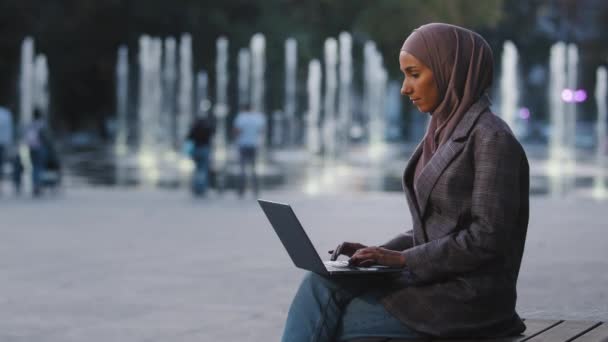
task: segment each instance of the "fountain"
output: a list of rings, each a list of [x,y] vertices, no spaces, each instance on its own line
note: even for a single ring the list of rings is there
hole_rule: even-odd
[[[340,57],[339,74],[340,85],[339,86],[338,119],[338,139],[337,148],[340,153],[347,151],[349,146],[350,132],[352,120],[351,106],[352,98],[351,100],[352,77],[353,70],[352,63],[352,40],[351,35],[347,32],[342,32],[339,36]]]
[[[138,156],[139,164],[140,180],[145,183],[155,184],[160,180],[159,164],[159,160],[164,150],[163,142],[161,138],[164,134],[164,127],[160,126],[162,92],[161,79],[161,67],[162,45],[160,38],[153,38],[145,35],[140,38],[139,63],[140,61],[139,95],[139,106],[138,110],[139,128],[139,151]]]
[[[158,184],[164,186],[178,186],[179,180],[180,156],[175,152],[179,149],[180,137],[176,137],[177,124],[175,117],[176,93],[177,70],[176,59],[176,40],[171,37],[167,37],[164,41],[159,38],[153,40],[153,48],[155,68],[154,81],[153,80],[155,99],[154,104],[158,108],[155,112],[157,117],[155,121],[157,126],[155,141],[156,139],[157,167],[159,173]]]
[[[317,59],[309,62],[307,84],[308,102],[303,122],[305,128],[301,137],[297,133],[298,122],[296,108],[297,66],[297,42],[292,38],[285,40],[285,97],[282,110],[267,111],[265,107],[265,37],[258,33],[253,36],[248,47],[240,49],[238,55],[238,106],[247,106],[266,115],[272,130],[270,137],[273,146],[294,146],[300,139],[304,140],[306,153],[298,157],[313,156],[309,161],[313,168],[325,164],[318,178],[323,180],[317,185],[322,188],[332,183],[343,166],[332,163],[338,157],[348,156],[349,167],[382,165],[381,161],[392,160],[392,149],[386,144],[386,138],[392,141],[400,138],[399,114],[401,102],[398,83],[389,83],[382,57],[373,41],[366,42],[364,47],[363,94],[360,106],[358,96],[353,96],[352,37],[343,31],[337,40],[329,37],[324,43],[323,66]],[[211,107],[208,98],[208,75],[202,71],[196,75],[196,90],[193,95],[192,47],[191,36],[183,34],[177,47],[175,39],[167,38],[164,42],[164,50],[159,48],[159,39],[143,36],[140,43],[139,104],[137,112],[140,120],[139,135],[141,156],[156,160],[143,168],[161,168],[157,160],[168,150],[166,142],[167,136],[173,138],[174,145],[185,137],[193,115],[204,116]],[[551,194],[565,194],[573,186],[575,159],[576,105],[562,98],[564,90],[577,90],[578,51],[576,46],[557,43],[551,49],[551,74],[549,96],[551,115],[551,131],[548,152],[547,170]],[[238,165],[228,153],[227,124],[228,108],[228,40],[222,37],[217,40],[216,79],[216,98],[212,108],[217,130],[214,138],[212,167],[216,172],[217,186],[221,189],[231,184],[232,177],[239,175]],[[519,92],[516,83],[517,51],[512,42],[505,42],[502,59],[501,100],[501,112],[515,134],[521,134],[517,109]],[[129,87],[128,52],[122,46],[117,61],[117,151],[124,151],[129,137],[127,99]],[[267,145],[265,141],[259,152],[258,170],[263,184],[272,176],[282,177],[279,167],[266,157]],[[606,144],[601,121],[605,119],[605,108],[600,95],[596,94],[598,105],[598,147]],[[364,153],[348,153],[350,142],[364,140],[368,141]],[[294,160],[294,150],[283,151],[279,149],[272,155],[277,161]],[[594,193],[606,188],[605,180],[598,173]],[[602,88],[604,74],[598,70],[598,93]],[[603,165],[605,156],[598,149],[597,161]],[[22,101],[27,105],[28,91],[23,91]],[[418,115],[414,119],[425,120],[428,116]],[[28,48],[26,39],[23,49],[26,57]],[[323,161],[313,157],[323,153]],[[29,55],[33,57],[33,41],[31,46]],[[606,167],[600,166],[596,169],[603,172]],[[326,77],[322,85],[323,67]],[[355,160],[355,156],[363,156],[363,160]],[[22,74],[28,74],[26,66]]]
[[[265,113],[265,105],[264,101],[265,91],[265,50],[266,46],[265,37],[260,33],[256,33],[251,39],[250,44],[251,56],[251,105],[253,110],[258,112]]]
[[[374,110],[373,105],[371,101],[371,95],[373,87],[371,82],[373,81],[373,72],[374,72],[372,63],[375,57],[375,53],[376,49],[375,45],[372,41],[368,41],[364,44],[363,59],[363,81],[362,116],[359,124],[363,133],[365,131],[364,127],[366,126],[369,121],[370,117],[370,113]]]
[[[284,106],[285,116],[285,120],[287,124],[287,139],[286,144],[289,146],[293,146],[297,144],[298,138],[298,124],[296,116],[296,84],[297,62],[297,43],[295,39],[290,38],[285,41],[285,102]]]
[[[336,68],[337,64],[337,41],[333,38],[328,38],[325,42],[324,49],[325,71],[325,91],[322,126],[323,136],[323,150],[325,158],[329,160],[333,160],[337,157],[336,150],[336,101],[337,79],[337,72]]]
[[[138,121],[139,121],[137,126],[138,130],[137,134],[140,141],[142,141],[140,125],[142,125],[142,117],[149,113],[148,108],[148,84],[150,84],[149,77],[148,49],[150,37],[146,35],[142,35],[139,39],[138,61],[139,65],[138,92],[138,102],[137,109]]]
[[[17,127],[22,129],[31,122],[33,107],[33,86],[34,80],[33,76],[34,60],[34,40],[30,37],[26,37],[22,43],[21,50],[21,59],[20,80],[19,87],[20,91],[19,106],[19,119]]]
[[[138,131],[139,147],[140,153],[143,146],[150,147],[150,136],[151,130],[146,127],[151,124],[151,123],[148,117],[153,109],[150,108],[150,87],[152,83],[151,78],[151,71],[150,52],[151,38],[146,35],[139,38],[139,53],[138,57],[139,63],[139,81],[138,114]],[[144,136],[147,132],[148,136]]]
[[[321,88],[322,68],[319,59],[314,59],[309,62],[308,69],[307,90],[308,98],[307,111],[304,119],[306,127],[305,132],[305,142],[306,148],[310,156],[307,166],[307,180],[302,190],[309,194],[317,194],[321,189],[318,178],[313,176],[318,175],[315,162],[321,151],[321,137],[320,122],[321,100]]]
[[[519,98],[519,89],[517,85],[518,75],[517,69],[518,57],[517,47],[510,41],[506,41],[503,45],[502,61],[501,66],[500,93],[500,114],[516,136],[520,136],[522,132],[519,126],[517,113]]]
[[[259,112],[265,115],[265,54],[266,44],[265,37],[260,33],[255,33],[251,39],[250,44],[252,72],[251,81],[251,109],[254,111]],[[266,134],[263,133],[257,157],[260,173],[263,174],[267,165],[267,149]]]
[[[212,152],[214,168],[216,172],[216,185],[219,190],[223,191],[225,184],[226,163],[228,158],[226,130],[228,110],[227,90],[229,77],[227,65],[228,63],[228,40],[224,37],[219,37],[216,43],[217,52],[216,61],[216,102],[214,107],[214,111],[216,126],[215,136],[213,140],[213,147]]]
[[[549,150],[548,171],[550,192],[555,195],[564,195],[574,187],[576,159],[576,135],[577,103],[570,98],[577,88],[578,83],[578,48],[573,44],[567,45],[561,41],[552,46],[550,54],[550,83],[549,94],[551,122],[551,132],[549,140]]]
[[[38,54],[34,61],[34,84],[33,93],[34,107],[40,110],[47,123],[47,128],[50,128],[50,122],[48,106],[49,108],[48,81],[48,68],[47,59],[44,54]]]
[[[131,150],[130,146],[131,134],[129,112],[129,72],[128,51],[126,46],[121,46],[118,51],[116,70],[116,102],[117,130],[115,144],[116,164],[117,168],[116,179],[118,183],[150,184],[175,187],[179,182],[181,172],[189,171],[192,167],[190,162],[181,157],[176,153],[187,133],[192,116],[192,88],[191,43],[189,35],[183,34],[180,42],[179,83],[178,88],[177,51],[176,39],[169,37],[165,39],[143,35],[139,38],[137,104],[135,111],[137,115],[137,150]]]
[[[116,70],[116,122],[117,120],[116,128],[115,151],[117,155],[122,156],[126,155],[128,151],[128,99],[129,77],[128,52],[128,48],[124,45],[119,47],[117,59]]]
[[[248,48],[240,48],[238,55],[238,97],[239,111],[243,108],[248,106],[250,101],[250,73],[251,57]]]
[[[561,92],[566,88],[566,45],[560,42],[553,45],[550,52],[550,78],[549,99],[551,120],[550,121],[551,133],[549,137],[549,150],[548,173],[549,178],[550,192],[555,195],[560,195],[565,193],[565,185],[563,181],[564,176],[564,172],[562,168],[567,152],[565,148],[566,137],[564,104],[561,98]]]
[[[176,55],[176,41],[174,37],[169,37],[164,40],[164,55],[162,71],[162,81],[163,85],[162,90],[163,94],[162,99],[162,115],[161,126],[169,129],[169,131],[165,138],[168,139],[167,144],[173,147],[174,150],[178,149],[180,145],[180,137],[176,135],[177,127],[177,123],[175,119],[176,93],[177,70]]]
[[[114,149],[114,161],[116,165],[115,170],[115,181],[119,184],[125,184],[128,179],[128,169],[125,163],[126,158],[129,152],[128,140],[129,136],[128,98],[129,90],[129,73],[128,50],[127,46],[121,45],[118,50],[115,75],[116,79],[116,131]]]
[[[566,183],[567,189],[573,189],[575,181],[576,155],[576,133],[577,111],[577,103],[572,101],[566,104],[565,121],[565,126],[566,138],[565,142],[567,151],[566,168]],[[578,48],[573,44],[568,44],[567,51],[567,72],[566,74],[567,88],[573,92],[578,89],[578,61],[579,63]]]
[[[605,67],[599,67],[596,72],[596,84],[595,95],[598,113],[597,123],[596,164],[596,173],[594,180],[593,197],[600,199],[604,199],[608,197],[608,188],[606,182],[606,169],[608,166],[606,160],[606,150],[608,146],[607,127],[607,108],[608,82],[607,71]]]
[[[333,163],[337,157],[347,156],[354,126],[366,127],[363,137],[369,140],[365,153],[352,153],[363,156],[364,165],[378,165],[377,161],[385,159],[386,137],[399,138],[398,115],[388,114],[400,112],[399,86],[393,83],[388,90],[388,81],[382,58],[373,41],[366,43],[364,57],[365,96],[361,112],[365,115],[363,121],[353,115],[353,98],[352,37],[343,31],[338,40],[329,37],[324,44],[324,67],[317,59],[310,62],[307,82],[308,106],[304,121],[306,125],[303,136],[308,154],[295,154],[297,158],[323,154],[323,160],[313,158],[311,164],[318,167],[323,162],[321,187],[334,183],[339,170],[345,166]],[[137,180],[162,180],[168,166],[162,161],[174,155],[166,141],[169,137],[174,147],[185,137],[193,117],[206,115],[211,106],[208,97],[208,75],[203,71],[197,73],[193,86],[192,40],[188,34],[183,34],[178,45],[173,37],[164,39],[164,44],[157,38],[142,36],[140,43],[139,101],[137,109],[139,121],[139,157],[145,161],[139,169],[156,174],[143,176]],[[265,40],[262,34],[252,36],[249,47],[238,50],[238,105],[246,105],[267,115],[272,131],[270,137],[274,146],[293,146],[298,139],[296,109],[297,44],[294,39],[285,40],[285,97],[284,108],[267,113],[265,106]],[[232,185],[232,180],[241,173],[235,158],[229,154],[227,133],[229,67],[228,62],[228,40],[221,36],[217,41],[215,102],[212,108],[216,129],[212,150],[212,164],[217,188],[221,190]],[[266,142],[261,149],[258,170],[261,183],[281,182],[284,176],[279,166],[272,161],[295,160],[293,151],[279,151],[273,154],[274,160],[265,158]],[[125,48],[120,50],[117,62],[117,116],[125,123],[128,89],[128,54]],[[125,127],[117,140],[117,146],[125,146],[129,135]],[[174,158],[173,165],[185,171],[184,160],[191,166],[190,160]],[[389,131],[386,124],[389,118],[396,128]],[[322,85],[322,68],[325,68],[326,78]],[[175,177],[183,179],[183,174]]]
[[[373,42],[366,42],[364,49],[364,58],[366,90],[365,100],[368,118],[369,132],[369,155],[372,160],[376,161],[381,159],[385,152],[385,140],[386,120],[385,116],[386,96],[386,90],[388,78],[387,73],[383,66],[383,59]]]
[[[320,142],[319,120],[320,114],[321,82],[322,73],[321,64],[318,59],[314,59],[309,62],[308,71],[307,89],[308,97],[308,106],[306,118],[306,145],[307,149],[311,155],[318,155],[321,149]]]
[[[386,156],[387,150],[385,141],[386,125],[386,91],[388,78],[387,73],[383,66],[383,59],[380,53],[375,48],[372,60],[370,64],[371,68],[370,77],[370,103],[371,103],[369,115],[369,137],[368,154],[371,164],[371,173],[370,177],[373,188],[377,189],[381,188],[383,180],[384,165],[383,161]]]
[[[193,117],[192,102],[193,98],[192,94],[193,82],[192,53],[192,39],[190,34],[183,34],[180,39],[179,54],[179,84],[177,98],[178,111],[177,114],[177,121],[176,140],[180,143],[184,140],[187,135],[189,129],[192,122]]]

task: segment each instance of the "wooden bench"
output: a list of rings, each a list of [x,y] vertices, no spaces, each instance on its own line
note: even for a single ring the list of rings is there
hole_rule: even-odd
[[[414,341],[469,342],[481,341],[494,342],[518,342],[522,341],[539,342],[567,342],[571,341],[578,342],[608,342],[608,323],[593,321],[572,321],[550,320],[539,320],[531,319],[525,321],[527,328],[525,332],[521,335],[512,337],[495,339],[479,339],[437,340],[428,339],[410,340],[379,338],[370,338],[351,340],[348,342],[410,342]]]

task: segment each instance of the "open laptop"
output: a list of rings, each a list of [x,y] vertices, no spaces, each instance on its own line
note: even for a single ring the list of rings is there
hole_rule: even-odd
[[[259,199],[258,202],[284,246],[296,267],[308,270],[321,275],[340,275],[363,274],[394,273],[404,271],[399,268],[392,268],[380,265],[365,267],[349,266],[347,261],[322,261],[319,255],[308,237],[290,205],[286,204],[268,201]]]

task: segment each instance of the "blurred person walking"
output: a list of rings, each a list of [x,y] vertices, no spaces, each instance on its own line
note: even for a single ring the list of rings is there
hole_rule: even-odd
[[[192,191],[195,196],[204,196],[209,185],[210,173],[210,148],[213,135],[215,131],[215,127],[209,119],[205,117],[198,117],[193,123],[187,137],[187,143],[190,147],[190,155],[195,165],[195,169],[192,179]]]
[[[15,143],[10,150],[10,155],[9,159],[11,166],[12,171],[11,172],[11,176],[13,184],[14,190],[15,195],[19,196],[21,194],[22,184],[22,179],[24,168],[19,151],[19,148]]]
[[[0,195],[2,192],[2,182],[4,177],[5,171],[5,163],[10,149],[13,143],[13,123],[12,114],[8,108],[0,105]]]
[[[46,144],[48,141],[48,137],[46,131],[46,126],[40,110],[36,109],[33,114],[33,120],[25,129],[24,140],[29,150],[30,160],[32,168],[32,193],[34,197],[40,196],[42,191],[42,178],[46,163],[46,154],[47,156]]]
[[[239,152],[240,166],[241,172],[238,187],[238,193],[241,198],[244,194],[247,182],[247,167],[251,172],[251,179],[253,194],[257,197],[259,192],[259,188],[256,170],[256,157],[258,149],[261,145],[263,137],[266,131],[266,119],[263,114],[246,107],[242,107],[235,120],[233,126],[233,131],[236,138],[236,142]]]

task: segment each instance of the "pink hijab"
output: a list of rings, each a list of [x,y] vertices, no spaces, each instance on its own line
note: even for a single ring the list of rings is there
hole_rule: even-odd
[[[487,42],[478,34],[467,29],[452,25],[439,23],[431,23],[420,27],[412,32],[403,45],[401,50],[411,54],[433,71],[434,78],[438,88],[441,101],[437,108],[431,113],[432,117],[423,141],[423,151],[416,168],[415,179],[440,146],[448,140],[455,128],[471,106],[483,96],[491,85],[493,78],[493,57],[491,49]]]

